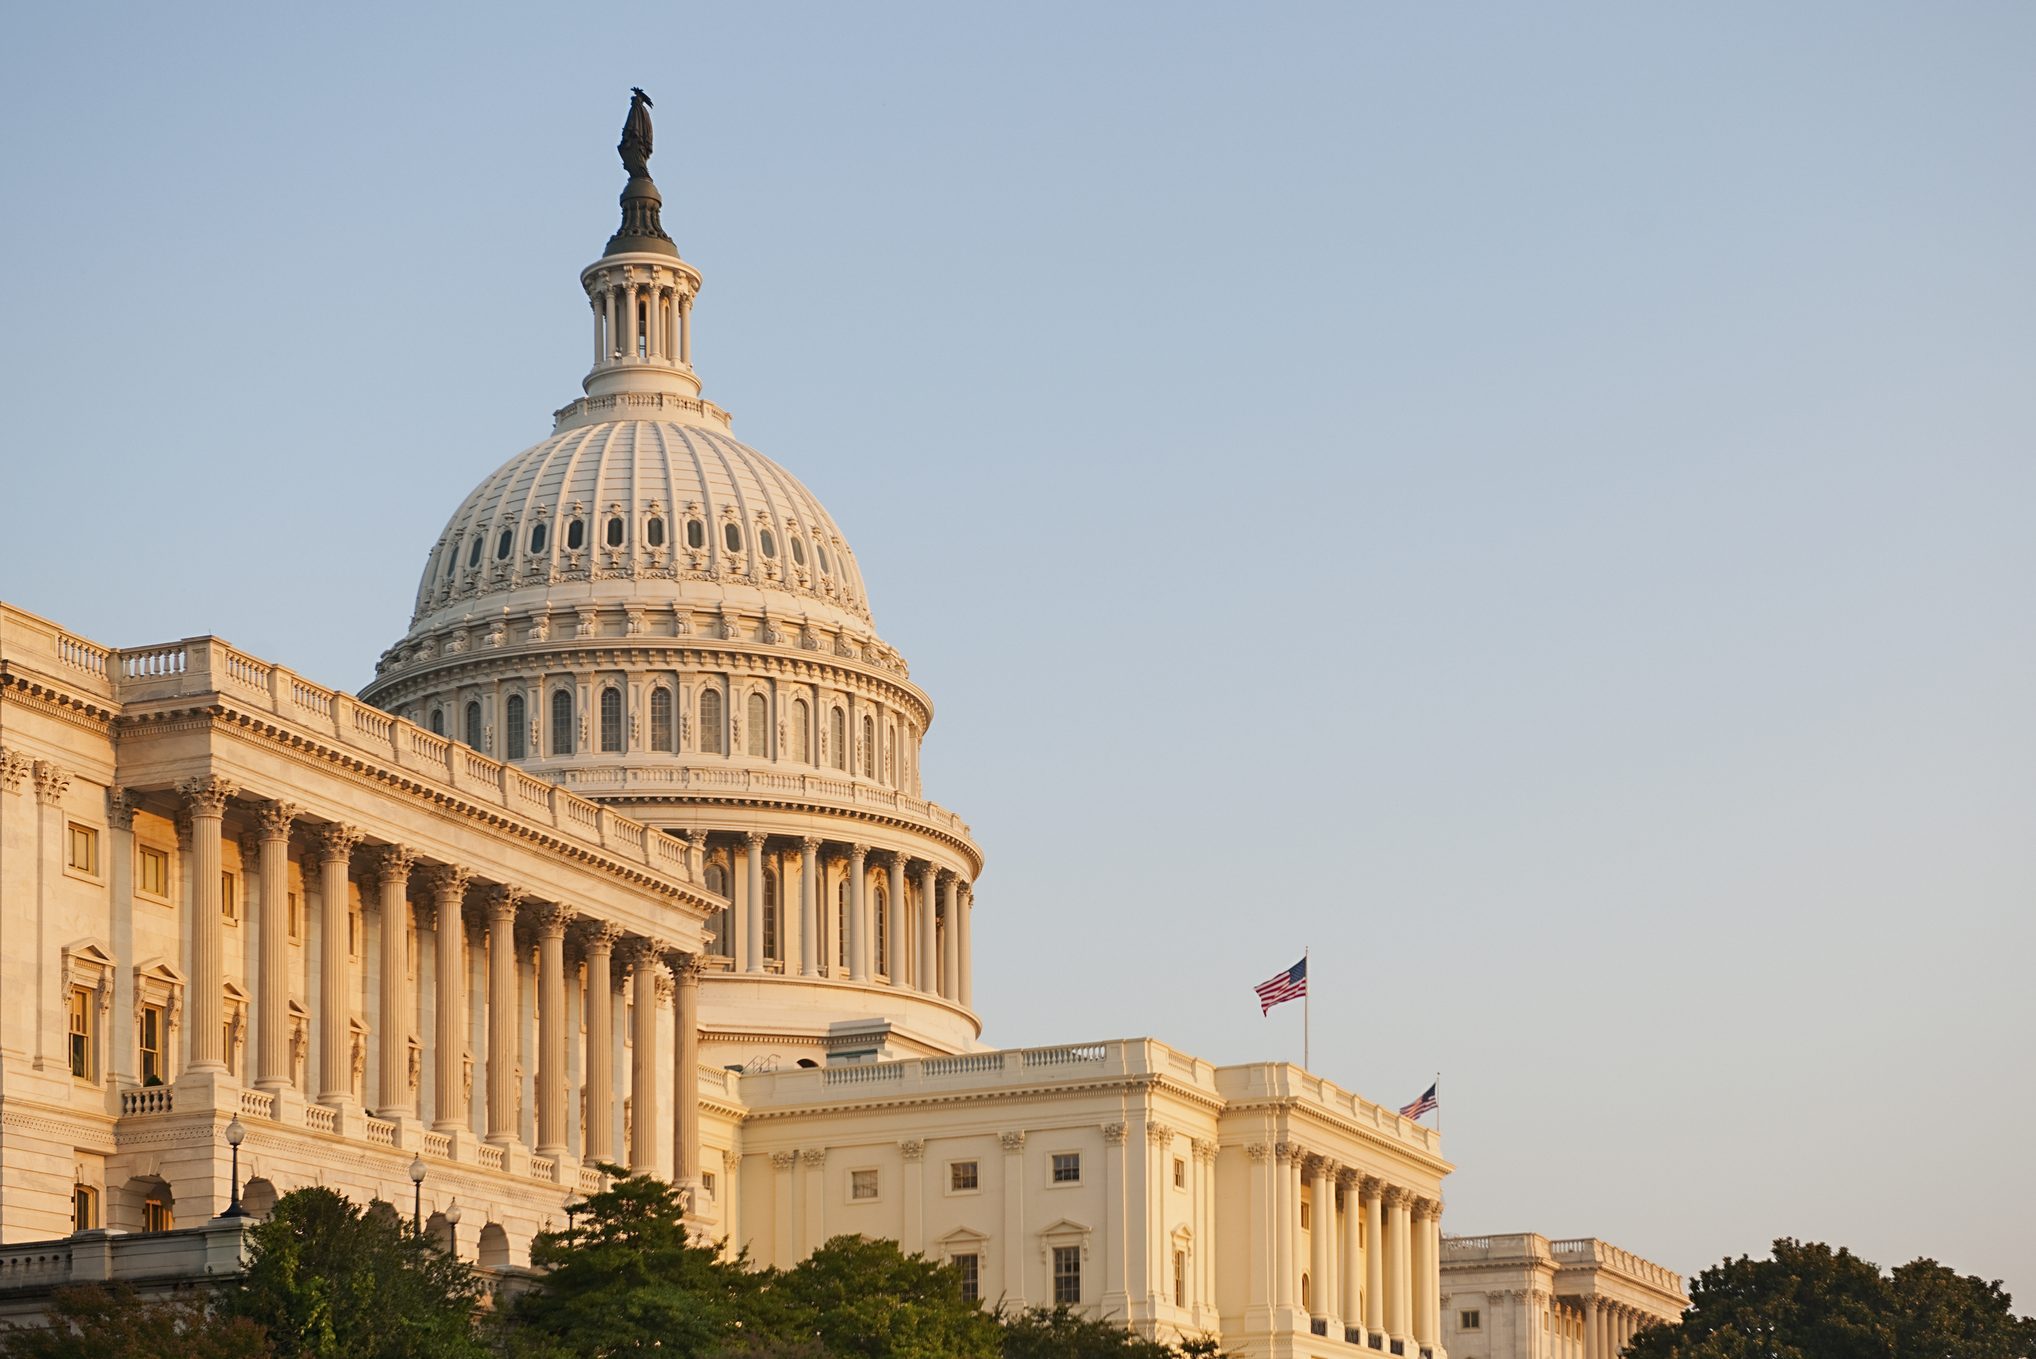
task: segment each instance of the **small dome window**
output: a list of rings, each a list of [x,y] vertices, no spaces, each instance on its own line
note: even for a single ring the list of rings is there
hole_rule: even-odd
[[[688,519],[686,523],[686,541],[689,548],[695,550],[703,549],[705,544],[705,535],[704,524],[698,519]]]
[[[652,517],[647,521],[645,537],[647,545],[652,548],[662,548],[665,544],[665,521],[660,517]]]
[[[806,560],[803,542],[799,537],[794,536],[788,540],[790,554],[795,564],[802,567],[806,564]]]
[[[457,568],[457,544],[455,543],[447,552],[445,556],[446,565],[445,576],[449,579],[453,576]]]
[[[585,524],[583,520],[575,519],[568,524],[566,540],[566,549],[576,551],[582,549],[585,545]]]
[[[776,547],[774,535],[768,528],[759,529],[758,536],[759,549],[764,557],[774,559],[776,555]]]
[[[508,558],[513,546],[513,530],[505,528],[500,533],[495,554],[496,560],[504,560]]]
[[[816,541],[814,546],[816,558],[821,571],[825,573],[831,573],[830,563],[824,546]]]
[[[530,536],[529,545],[529,553],[538,554],[545,550],[547,538],[546,524],[541,521],[533,525]]]
[[[740,525],[733,523],[724,524],[724,543],[729,552],[740,553],[743,549],[743,543]]]
[[[472,541],[467,563],[469,568],[477,566],[480,560],[484,544],[482,538],[477,534]]]
[[[607,521],[606,530],[606,542],[609,547],[614,548],[622,546],[624,541],[625,528],[623,519],[619,516],[613,516]]]

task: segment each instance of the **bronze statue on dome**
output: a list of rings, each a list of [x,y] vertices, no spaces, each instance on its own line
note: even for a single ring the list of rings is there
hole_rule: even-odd
[[[647,163],[653,148],[653,131],[649,111],[653,107],[651,99],[641,88],[632,87],[632,99],[622,132],[618,149],[623,163],[632,178],[648,178]]]

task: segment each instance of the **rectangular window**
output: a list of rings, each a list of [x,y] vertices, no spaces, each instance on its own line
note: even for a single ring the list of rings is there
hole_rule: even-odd
[[[1079,1305],[1082,1299],[1081,1286],[1081,1248],[1077,1246],[1054,1246],[1052,1250],[1052,1297],[1055,1305]]]
[[[92,1187],[80,1184],[74,1186],[73,1207],[73,1232],[80,1232],[95,1229],[99,1224],[97,1193]]]
[[[1051,1158],[1051,1182],[1057,1184],[1077,1184],[1081,1182],[1081,1158],[1079,1153],[1054,1153]]]
[[[954,1255],[951,1261],[960,1276],[961,1295],[966,1302],[976,1303],[981,1301],[980,1280],[980,1256],[973,1253]]]
[[[1183,1158],[1175,1157],[1172,1162],[1173,1170],[1173,1183],[1175,1188],[1186,1188],[1186,1164]]]
[[[1311,1228],[1311,1202],[1304,1198],[1300,1205],[1299,1223],[1301,1230],[1306,1231]]]
[[[148,846],[139,846],[137,853],[137,890],[144,894],[167,899],[169,895],[169,855],[165,850]]]
[[[69,999],[69,1056],[71,1072],[75,1078],[90,1081],[96,1080],[95,1047],[93,1029],[95,1010],[93,993],[84,987],[73,987]]]
[[[140,1075],[144,1086],[164,1083],[167,1079],[164,1054],[165,1018],[163,1007],[145,1004],[139,1011],[139,1023]]]
[[[96,829],[76,823],[68,823],[68,842],[67,861],[68,867],[81,873],[98,876],[98,833]]]
[[[851,1199],[856,1200],[875,1200],[878,1196],[878,1171],[873,1169],[851,1171]]]
[[[1475,1331],[1480,1329],[1481,1321],[1481,1314],[1479,1310],[1465,1310],[1460,1313],[1459,1329],[1466,1331]]]
[[[701,1175],[702,1188],[707,1197],[711,1200],[716,1194],[716,1177],[714,1173],[708,1172]]]
[[[231,873],[221,873],[221,902],[222,918],[229,923],[239,923],[239,905],[237,891],[237,878]]]
[[[1187,1295],[1187,1253],[1183,1250],[1176,1250],[1173,1254],[1173,1271],[1174,1303],[1178,1308],[1188,1306]]]
[[[300,894],[293,892],[288,894],[288,937],[293,942],[301,942],[303,935],[303,906]]]
[[[975,1159],[950,1163],[950,1192],[967,1192],[979,1190],[979,1164]]]
[[[173,1216],[169,1205],[161,1199],[151,1197],[144,1199],[142,1217],[142,1232],[166,1232],[173,1229]]]

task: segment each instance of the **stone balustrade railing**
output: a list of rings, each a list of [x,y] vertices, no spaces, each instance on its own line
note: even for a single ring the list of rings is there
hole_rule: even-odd
[[[1565,1267],[1594,1264],[1656,1288],[1683,1295],[1683,1280],[1681,1275],[1598,1238],[1570,1238],[1550,1241],[1549,1248],[1558,1264]]]

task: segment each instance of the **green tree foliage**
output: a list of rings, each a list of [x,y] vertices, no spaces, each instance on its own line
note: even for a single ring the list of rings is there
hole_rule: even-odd
[[[329,1188],[306,1188],[281,1197],[269,1218],[249,1233],[250,1268],[240,1281],[219,1294],[221,1313],[253,1322],[266,1330],[278,1359],[481,1359],[487,1352],[476,1328],[480,1289],[470,1269],[392,1221],[377,1220]]]
[[[1191,1341],[1180,1348],[1142,1337],[1113,1322],[1086,1317],[1062,1306],[1011,1311],[1002,1314],[1002,1359],[1224,1359],[1213,1341]]]
[[[59,1290],[52,1301],[47,1326],[0,1331],[0,1355],[7,1359],[268,1359],[273,1353],[262,1327],[244,1318],[216,1316],[204,1294],[184,1294],[164,1299],[142,1300],[126,1285],[103,1287],[94,1285]]]
[[[854,1236],[833,1237],[798,1265],[778,1276],[775,1288],[788,1338],[811,1336],[839,1359],[993,1359],[1001,1353],[999,1328],[995,1319],[962,1297],[960,1275],[951,1266],[904,1254],[894,1242]]]
[[[1691,1301],[1680,1326],[1647,1328],[1629,1346],[1628,1359],[2029,1359],[2036,1354],[2036,1320],[2016,1316],[1999,1284],[1957,1274],[1931,1260],[1919,1260],[1888,1274],[1844,1249],[1781,1238],[1768,1259],[1733,1258],[1703,1272],[1691,1286]]]

